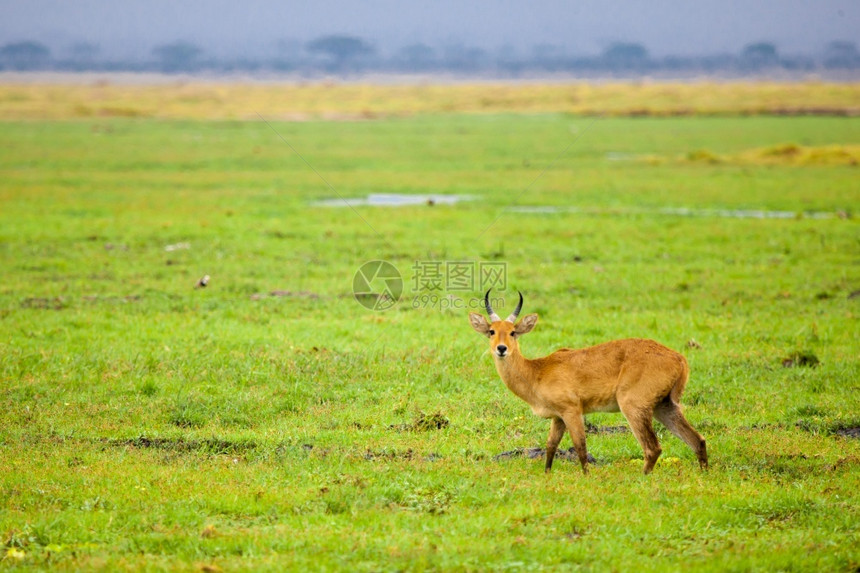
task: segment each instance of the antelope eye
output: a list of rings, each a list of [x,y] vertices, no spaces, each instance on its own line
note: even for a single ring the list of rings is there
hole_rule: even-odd
[[[495,335],[495,331],[491,329],[488,332],[488,334],[492,336],[493,335]]]

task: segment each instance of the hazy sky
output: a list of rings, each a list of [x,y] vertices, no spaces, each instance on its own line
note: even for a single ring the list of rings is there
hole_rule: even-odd
[[[773,41],[782,53],[817,53],[832,40],[857,41],[860,28],[860,0],[620,0],[616,1],[506,0],[411,2],[392,0],[285,2],[267,0],[0,0],[0,44],[34,38],[50,46],[60,56],[72,43],[84,41],[100,45],[104,56],[148,55],[153,46],[180,39],[196,42],[214,55],[272,54],[280,40],[291,40],[297,45],[324,34],[345,33],[368,38],[384,53],[406,44],[421,42],[436,46],[457,43],[495,49],[506,45],[525,53],[538,44],[555,44],[579,54],[595,54],[614,41],[642,42],[653,55],[679,54],[738,53],[748,42]]]

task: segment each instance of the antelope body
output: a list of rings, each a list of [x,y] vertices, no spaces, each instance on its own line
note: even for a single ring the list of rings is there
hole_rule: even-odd
[[[545,357],[531,360],[524,357],[519,351],[518,338],[532,330],[538,321],[538,314],[528,314],[515,324],[523,303],[522,294],[514,312],[504,321],[490,307],[488,290],[484,300],[489,319],[473,311],[468,317],[473,328],[490,339],[490,347],[498,374],[509,389],[528,404],[536,415],[552,420],[547,444],[545,471],[550,471],[560,441],[566,429],[570,434],[584,473],[587,473],[587,452],[583,415],[593,412],[622,412],[644,452],[644,474],[651,472],[662,451],[652,425],[652,418],[656,418],[694,451],[702,468],[707,468],[706,440],[688,423],[681,410],[680,398],[689,377],[689,367],[684,356],[652,340],[640,339],[617,340],[582,349],[561,349]]]

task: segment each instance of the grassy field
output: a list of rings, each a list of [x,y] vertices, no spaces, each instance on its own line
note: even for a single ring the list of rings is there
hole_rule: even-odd
[[[860,382],[857,334],[860,275],[856,150],[860,143],[860,118],[758,117],[589,118],[556,113],[426,114],[372,121],[269,122],[94,118],[72,121],[29,120],[0,122],[0,519],[1,569],[110,570],[665,570],[854,571],[860,566]],[[467,307],[485,286],[477,279],[462,290],[415,288],[433,262],[506,265],[506,289],[496,288],[500,313],[512,307],[517,288],[542,321],[521,343],[527,357],[628,336],[654,338],[686,354],[693,372],[684,399],[687,417],[707,438],[712,469],[701,473],[690,450],[659,426],[664,458],[650,476],[641,475],[641,450],[619,414],[592,415],[588,445],[597,462],[586,477],[575,462],[558,461],[548,477],[541,461],[501,453],[544,445],[548,427],[498,380],[485,341],[468,326]],[[353,298],[353,277],[363,262],[389,260],[403,275],[403,298],[391,311],[369,311]],[[390,208],[313,206],[317,200],[380,193],[468,195],[468,202]],[[193,288],[203,274],[211,276],[207,288]]]

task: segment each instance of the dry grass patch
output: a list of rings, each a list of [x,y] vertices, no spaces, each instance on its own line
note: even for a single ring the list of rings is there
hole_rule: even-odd
[[[750,115],[857,115],[860,111],[860,84],[738,82],[734,83],[701,82],[684,84],[636,82],[592,84],[506,84],[502,83],[431,85],[384,85],[321,83],[271,84],[188,82],[141,85],[98,81],[86,86],[56,83],[0,85],[0,119],[65,119],[111,117],[141,117],[187,119],[258,119],[258,113],[269,119],[300,121],[316,119],[339,121],[354,121],[412,114],[439,113],[560,113],[623,116]]]
[[[719,164],[766,165],[812,166],[857,166],[860,162],[860,145],[847,144],[843,145],[806,146],[794,143],[786,143],[747,150],[734,154],[718,154],[705,149],[696,150],[689,152],[684,156],[684,161],[712,165]]]

